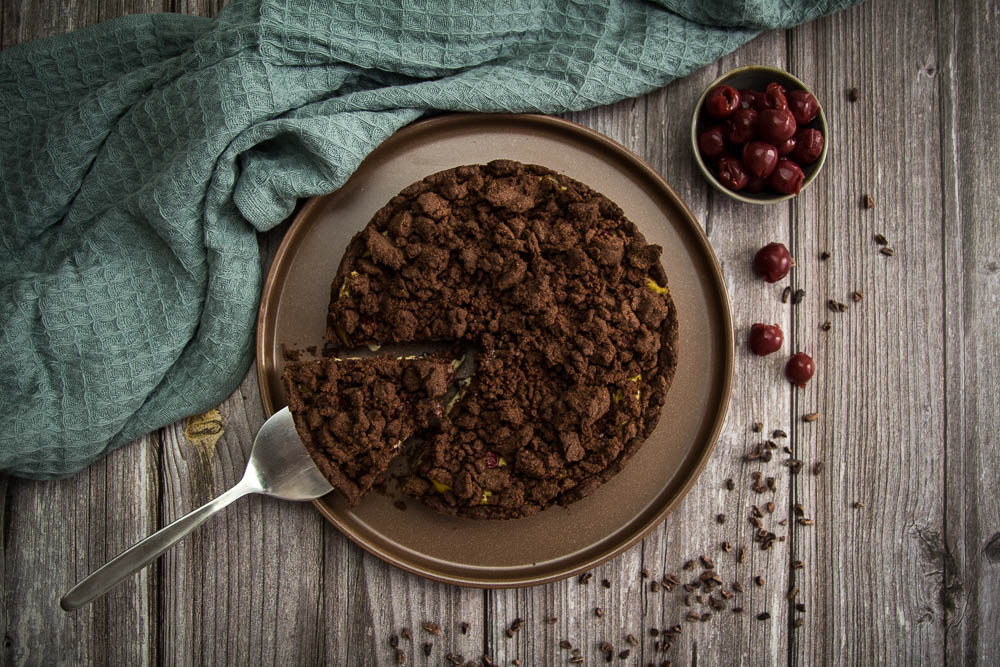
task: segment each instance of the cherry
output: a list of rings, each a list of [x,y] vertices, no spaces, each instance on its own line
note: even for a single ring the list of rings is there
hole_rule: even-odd
[[[743,190],[744,192],[754,194],[761,192],[765,185],[764,180],[754,175],[750,175],[747,184]]]
[[[779,144],[795,134],[797,127],[794,117],[788,110],[766,109],[759,114],[757,129],[760,138],[775,145]]]
[[[752,109],[740,109],[734,112],[726,123],[727,129],[727,138],[729,142],[736,144],[742,144],[751,140],[755,137],[758,118],[758,113]]]
[[[713,118],[720,120],[725,119],[732,115],[740,106],[740,95],[738,91],[730,86],[723,85],[713,88],[707,95],[705,104],[706,112]]]
[[[767,85],[766,91],[762,95],[764,108],[768,109],[783,110],[788,110],[788,102],[785,93],[785,88],[779,84],[773,82]]]
[[[487,451],[485,455],[485,463],[487,468],[494,468],[498,467],[499,463],[499,456],[495,452],[491,451]]]
[[[809,92],[802,90],[794,90],[786,94],[788,106],[796,121],[800,125],[804,125],[812,121],[819,114],[819,106],[815,97]]]
[[[726,155],[719,159],[717,164],[718,176],[720,183],[731,190],[738,191],[745,187],[749,178],[746,170],[740,160],[732,156]]]
[[[777,148],[771,144],[761,141],[752,141],[744,146],[742,154],[742,159],[744,164],[751,175],[763,179],[767,178],[774,170],[779,160]]]
[[[804,179],[804,174],[800,166],[794,162],[786,158],[782,158],[778,162],[777,166],[765,182],[772,189],[781,194],[798,194],[801,189]]]
[[[798,352],[793,355],[788,361],[785,368],[785,374],[789,381],[801,388],[804,388],[806,383],[813,377],[815,370],[815,365],[812,358],[804,353]]]
[[[722,155],[725,151],[725,141],[723,131],[724,126],[720,125],[716,125],[700,133],[698,139],[698,143],[700,151],[705,157],[713,159]]]
[[[773,325],[768,325],[761,323],[756,323],[752,325],[748,341],[751,351],[758,356],[765,356],[778,350],[781,346],[783,342],[783,332],[777,324]]]
[[[824,144],[824,138],[821,132],[816,129],[809,128],[798,131],[794,137],[795,147],[788,156],[800,165],[806,165],[811,163],[818,159],[822,152]]]
[[[778,144],[777,149],[779,156],[785,156],[792,152],[795,148],[796,140],[794,136],[793,136]]]
[[[757,99],[762,94],[757,91],[749,89],[739,90],[741,98],[741,108],[746,109],[753,109],[758,111],[762,108],[757,105],[763,102]]]
[[[773,283],[785,277],[793,265],[794,261],[785,245],[780,243],[772,242],[760,249],[755,255],[753,261],[753,268],[755,273],[763,278],[766,282]]]

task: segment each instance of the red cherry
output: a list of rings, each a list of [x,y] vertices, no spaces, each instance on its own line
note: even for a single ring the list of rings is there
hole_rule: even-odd
[[[758,356],[765,356],[778,350],[781,346],[783,342],[783,332],[777,324],[773,325],[768,325],[761,323],[756,323],[752,325],[748,341],[751,351]]]
[[[812,358],[804,353],[798,352],[793,355],[788,361],[785,368],[785,374],[789,381],[801,388],[804,388],[807,382],[813,377],[815,370],[815,365]]]
[[[747,184],[743,189],[743,192],[753,194],[760,193],[763,189],[765,184],[762,178],[750,175]]]
[[[804,180],[804,173],[799,165],[786,158],[782,158],[778,162],[777,166],[765,182],[773,190],[781,194],[799,194]]]
[[[761,141],[752,141],[744,146],[742,154],[742,160],[748,171],[751,175],[763,179],[767,178],[773,171],[777,165],[779,159],[777,148],[771,144]]]
[[[821,132],[816,129],[809,128],[798,131],[794,137],[795,146],[788,157],[801,165],[805,165],[810,164],[818,159],[822,152],[824,144],[824,138]]]
[[[758,135],[763,140],[776,145],[793,136],[798,128],[793,116],[788,110],[766,109],[759,114],[757,128]]]
[[[723,85],[713,88],[706,97],[705,108],[710,117],[720,120],[725,119],[732,115],[740,106],[740,95],[738,91],[730,86]]]
[[[712,159],[719,157],[725,152],[725,143],[722,125],[717,125],[701,132],[698,138],[699,149],[703,156]]]
[[[718,174],[718,180],[726,187],[734,191],[738,191],[744,188],[748,181],[748,175],[743,165],[740,160],[732,156],[726,155],[719,159],[717,164]]]
[[[726,123],[727,129],[727,138],[729,142],[736,144],[742,144],[752,140],[755,137],[758,118],[758,113],[752,109],[740,109],[734,112]]]
[[[777,149],[779,156],[785,156],[792,152],[795,148],[796,140],[794,136],[793,136],[778,144]]]
[[[491,451],[487,451],[485,455],[485,462],[487,468],[494,468],[498,467],[499,463],[499,456],[495,452]]]
[[[763,95],[757,91],[749,89],[739,90],[741,98],[741,108],[746,109],[753,109],[759,111],[762,107],[758,108],[758,105],[763,101],[757,99]]]
[[[779,110],[788,110],[788,102],[785,93],[785,88],[779,84],[773,82],[767,85],[766,91],[762,94],[759,94],[763,99],[764,108]]]
[[[802,90],[794,90],[786,94],[788,106],[796,121],[800,125],[804,125],[812,121],[819,114],[819,105],[815,97],[809,92]]]
[[[755,273],[763,278],[766,282],[773,283],[785,277],[788,273],[794,262],[786,246],[780,243],[772,242],[759,250],[753,258],[753,268]]]

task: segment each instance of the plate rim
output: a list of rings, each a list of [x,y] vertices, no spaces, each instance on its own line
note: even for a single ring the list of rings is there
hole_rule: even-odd
[[[563,118],[539,114],[503,114],[448,113],[418,120],[399,129],[377,147],[372,154],[391,143],[405,140],[409,136],[443,125],[460,124],[473,119],[480,121],[531,123],[577,135],[597,143],[620,159],[631,163],[665,193],[680,213],[708,261],[707,266],[715,284],[715,294],[719,297],[724,352],[722,394],[711,417],[712,423],[707,440],[689,474],[674,497],[628,538],[615,544],[581,564],[574,564],[545,575],[494,580],[440,573],[408,562],[386,552],[346,527],[327,506],[316,499],[311,502],[324,518],[355,544],[390,565],[434,581],[465,587],[492,589],[529,587],[562,580],[592,569],[630,549],[660,525],[687,495],[702,473],[713,453],[728,413],[734,377],[735,355],[732,308],[727,285],[719,260],[704,230],[689,207],[662,175],[638,155],[617,141],[593,129]],[[296,233],[311,216],[312,211],[331,193],[310,197],[294,216],[275,253],[262,286],[257,315],[255,349],[256,375],[262,406],[268,417],[275,412],[263,361],[266,357],[265,331],[269,313],[273,317],[278,301],[276,287],[278,279],[288,272],[289,248],[297,237]]]

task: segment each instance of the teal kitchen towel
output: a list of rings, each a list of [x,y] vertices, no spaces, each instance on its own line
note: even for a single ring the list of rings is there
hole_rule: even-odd
[[[763,29],[791,26],[851,4],[850,0],[401,0],[322,1],[235,0],[214,19],[165,14],[130,16],[0,53],[0,470],[33,478],[75,473],[111,449],[166,424],[216,405],[235,389],[250,364],[261,275],[256,234],[280,224],[301,198],[331,192],[341,185],[369,152],[399,128],[432,110],[556,113],[602,105],[648,92],[737,48]]]

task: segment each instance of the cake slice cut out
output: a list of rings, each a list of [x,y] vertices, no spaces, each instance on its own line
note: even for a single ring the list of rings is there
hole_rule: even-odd
[[[335,488],[341,492],[352,506],[356,506],[364,495],[381,482],[388,467],[403,450],[402,444],[416,432],[438,422],[444,413],[443,401],[454,373],[454,364],[444,353],[426,357],[406,358],[374,357],[358,359],[340,359],[334,357],[288,364],[283,373],[283,380],[298,433],[317,466]]]

